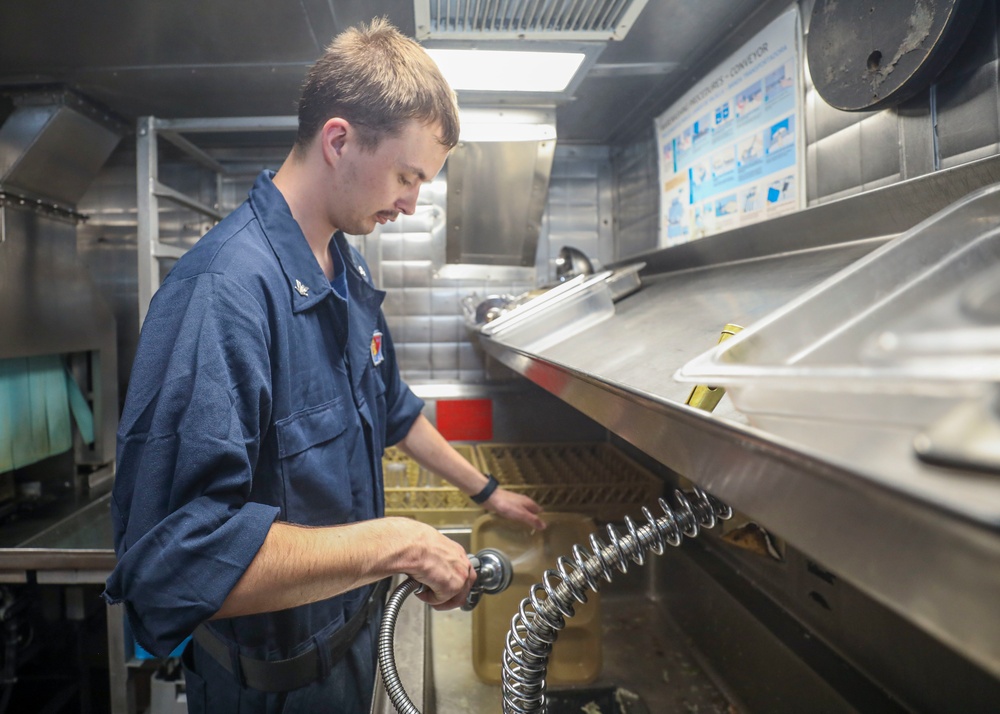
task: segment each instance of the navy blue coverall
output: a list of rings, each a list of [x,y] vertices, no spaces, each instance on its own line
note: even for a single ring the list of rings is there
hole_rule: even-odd
[[[111,505],[118,564],[107,582],[106,599],[124,603],[131,629],[141,646],[164,657],[218,609],[255,556],[274,520],[312,526],[344,524],[380,517],[384,511],[380,454],[407,434],[424,405],[400,379],[389,332],[380,308],[385,294],[373,287],[365,262],[338,231],[330,242],[337,275],[330,284],[268,171],[258,176],[247,201],[210,231],[176,265],[153,298],[143,326],[118,435],[117,473]],[[373,684],[376,621],[364,629],[340,663],[324,662],[319,683],[288,694],[266,694],[242,687],[194,642],[185,657],[190,712],[312,711],[367,712]],[[365,601],[368,586],[321,602],[270,613],[213,621],[208,625],[235,652],[258,659],[285,659],[324,644]]]

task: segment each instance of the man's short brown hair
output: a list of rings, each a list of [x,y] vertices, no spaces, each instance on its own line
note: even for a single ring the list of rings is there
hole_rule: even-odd
[[[368,25],[350,28],[335,37],[322,56],[308,72],[298,107],[298,130],[296,145],[301,148],[308,146],[326,121],[334,116],[344,118],[359,130],[363,147],[370,150],[375,148],[383,137],[397,134],[404,124],[411,120],[440,126],[442,144],[451,149],[458,143],[459,123],[455,95],[433,60],[416,41],[403,35],[384,18],[376,18]]]

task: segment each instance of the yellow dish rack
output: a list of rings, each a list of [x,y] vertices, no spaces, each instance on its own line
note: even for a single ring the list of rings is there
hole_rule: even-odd
[[[663,482],[610,444],[602,442],[565,443],[511,444],[483,443],[477,445],[455,444],[456,449],[479,470],[493,474],[505,489],[529,495],[548,511],[581,513],[601,521],[619,521],[627,515],[637,516],[640,506],[654,504],[663,492]],[[395,447],[389,447],[383,457],[386,515],[411,517],[435,526],[470,526],[484,511],[458,490],[436,475],[425,470]]]

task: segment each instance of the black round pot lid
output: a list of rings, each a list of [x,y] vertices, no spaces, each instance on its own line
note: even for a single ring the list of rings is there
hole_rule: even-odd
[[[982,0],[816,0],[811,17],[807,42],[807,55],[811,77],[819,95],[831,106],[846,111],[868,111],[898,104],[928,86],[953,57],[978,16]]]

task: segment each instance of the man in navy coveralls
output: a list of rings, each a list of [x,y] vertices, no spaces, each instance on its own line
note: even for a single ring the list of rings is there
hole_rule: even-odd
[[[407,573],[425,586],[417,597],[441,610],[461,605],[476,577],[464,550],[430,526],[406,518],[385,518],[380,456],[393,443],[493,512],[538,528],[544,527],[534,500],[502,489],[459,455],[421,414],[423,404],[400,379],[392,342],[368,268],[343,234],[362,235],[415,209],[420,184],[432,180],[459,139],[455,96],[423,48],[381,19],[339,35],[309,72],[299,104],[299,127],[295,145],[278,171],[259,175],[246,202],[205,235],[176,265],[152,300],[140,338],[118,436],[117,476],[111,505],[118,563],[107,583],[106,599],[124,604],[132,632],[143,648],[164,657],[194,632],[183,656],[189,712],[369,712],[374,679],[376,638],[384,591],[374,585],[395,573]]]

